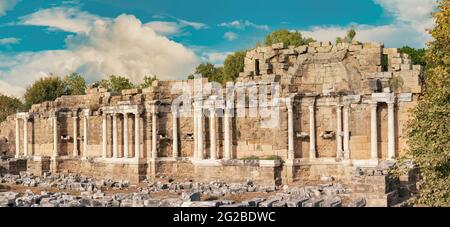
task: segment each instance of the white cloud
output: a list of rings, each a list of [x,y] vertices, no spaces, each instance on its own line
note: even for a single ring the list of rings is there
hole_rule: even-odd
[[[209,62],[217,66],[222,66],[224,62],[224,61],[228,55],[234,53],[232,52],[217,52],[211,51],[213,52],[207,52],[202,55],[202,60],[205,62]]]
[[[345,36],[346,31],[352,26],[356,28],[357,34],[355,39],[361,41],[368,42],[372,41],[381,42],[390,47],[399,47],[406,45],[417,47],[424,47],[427,41],[431,39],[429,34],[424,30],[433,26],[433,21],[431,14],[434,8],[434,0],[374,0],[375,3],[380,4],[387,15],[394,17],[394,21],[390,24],[376,26],[360,24],[351,24],[348,26],[318,26],[305,30],[299,30],[305,36],[312,37],[321,41],[334,41],[337,36]]]
[[[2,16],[6,15],[6,11],[8,11],[14,8],[21,0],[1,0],[0,3],[0,16]]]
[[[228,31],[230,32],[226,32],[224,35],[224,38],[229,41],[232,41],[237,39],[238,38],[238,34]]]
[[[140,83],[145,75],[156,75],[161,79],[182,79],[191,73],[200,60],[193,51],[156,33],[153,29],[141,23],[138,19],[131,15],[122,15],[111,21],[98,20],[88,32],[71,35],[66,39],[67,49],[61,50],[22,53],[12,56],[0,56],[0,59],[7,59],[2,67],[0,65],[0,92],[18,96],[23,94],[24,88],[36,80],[51,73],[62,76],[72,72],[78,72],[85,76],[89,82],[101,79],[113,74],[125,76],[136,83]]]
[[[18,44],[20,41],[20,39],[12,37],[8,37],[10,38],[1,38],[0,41],[0,45],[5,45]]]
[[[263,30],[270,30],[270,27],[267,25],[258,25],[254,23],[247,20],[233,20],[235,21],[228,22],[224,22],[218,25],[221,27],[225,27],[238,29],[243,30],[250,27],[251,28],[253,28]]]
[[[181,35],[185,35],[187,34],[184,30],[188,27],[192,28],[196,30],[207,29],[208,27],[206,24],[198,22],[194,22],[180,19],[172,16],[167,16],[157,15],[152,18],[165,19],[169,17],[175,21],[152,21],[147,23],[146,26],[150,27],[154,30],[159,34],[167,36]]]
[[[39,10],[29,15],[20,18],[20,24],[25,25],[40,26],[49,27],[49,29],[60,30],[76,33],[84,32],[88,32],[93,26],[96,21],[101,20],[108,20],[108,19],[97,16],[84,11],[80,11],[78,8],[66,7],[62,6]]]
[[[188,26],[193,28],[197,30],[209,28],[208,27],[206,24],[198,22],[194,22],[180,19],[178,18],[176,18],[179,23],[183,26]]]
[[[162,35],[168,35],[166,36],[174,35],[181,32],[181,28],[179,24],[175,22],[155,21],[151,21],[153,22],[146,23],[145,26],[152,28],[154,31]]]

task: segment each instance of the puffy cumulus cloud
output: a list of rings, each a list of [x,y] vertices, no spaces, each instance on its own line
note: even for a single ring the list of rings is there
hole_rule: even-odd
[[[348,26],[318,26],[305,30],[299,30],[303,35],[312,37],[321,41],[334,41],[337,36],[345,36],[347,30],[352,26],[356,29],[357,33],[355,39],[366,42],[372,41],[381,42],[390,47],[399,47],[404,45],[408,45],[414,47],[424,47],[426,43],[432,38],[425,30],[433,26],[433,21],[431,14],[434,9],[435,0],[374,0],[375,3],[383,7],[386,14],[394,18],[393,22],[389,24],[376,26],[360,24],[352,24]]]
[[[140,20],[131,15],[122,15],[110,21],[97,20],[90,31],[68,36],[66,40],[67,49],[63,50],[22,53],[12,56],[6,56],[0,57],[8,59],[0,69],[1,93],[7,93],[17,95],[23,94],[24,88],[36,80],[51,73],[58,75],[66,75],[72,72],[78,72],[85,76],[89,82],[99,80],[113,74],[124,76],[131,79],[134,83],[140,83],[145,75],[156,75],[161,79],[182,79],[191,73],[200,60],[194,52],[184,46],[156,33],[153,29],[142,24]]]
[[[23,25],[40,26],[48,27],[51,30],[59,30],[76,33],[87,32],[91,29],[96,21],[101,20],[109,20],[106,18],[102,18],[84,11],[80,11],[79,8],[61,6],[45,9],[39,10],[29,15],[24,16],[20,18],[19,24]]]
[[[235,21],[228,22],[224,22],[218,25],[218,26],[222,27],[226,27],[231,28],[243,30],[247,28],[253,28],[263,30],[270,30],[270,27],[267,25],[259,25],[247,20],[233,20]]]
[[[1,0],[0,3],[0,16],[2,16],[6,15],[6,11],[8,11],[14,8],[21,0]]]
[[[20,40],[19,38],[10,37],[8,38],[1,38],[0,41],[0,45],[6,45],[17,44],[21,41]]]
[[[238,34],[237,34],[233,32],[227,32],[224,34],[224,38],[229,41],[232,41],[237,39],[238,38]]]

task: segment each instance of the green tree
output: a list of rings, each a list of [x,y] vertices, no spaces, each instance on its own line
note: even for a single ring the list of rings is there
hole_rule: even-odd
[[[419,197],[417,203],[429,206],[450,206],[450,85],[450,17],[450,0],[441,0],[438,4],[438,11],[433,14],[435,21],[435,26],[430,32],[434,40],[428,44],[424,59],[427,65],[425,76],[426,91],[423,97],[419,100],[418,104],[412,111],[413,118],[409,123],[408,143],[410,147],[409,154],[415,162],[419,166],[421,174],[421,179],[419,183]]]
[[[27,88],[24,95],[26,108],[29,109],[31,105],[41,103],[45,101],[52,101],[61,96],[66,94],[66,85],[64,81],[60,77],[54,76],[42,78],[34,82],[31,86]]]
[[[138,87],[143,88],[147,88],[152,86],[153,81],[156,81],[157,79],[157,77],[155,76],[145,76],[144,78],[144,82]]]
[[[203,78],[208,78],[209,81],[213,81],[217,82],[222,83],[224,79],[223,71],[223,67],[217,67],[210,63],[202,63],[196,67],[195,73],[198,74],[202,75]],[[195,76],[191,75],[187,78],[190,79],[191,79]]]
[[[131,89],[135,87],[135,85],[127,78],[120,76],[111,75],[108,79],[105,79],[99,82],[100,87],[105,88],[111,91],[111,92],[115,92],[117,93],[123,91],[121,90]]]
[[[243,72],[244,68],[244,60],[246,55],[246,51],[242,51],[238,51],[232,54],[228,55],[224,62],[223,73],[224,77],[222,83],[225,83],[229,81],[233,81],[238,77],[240,72]]]
[[[336,44],[341,43],[351,43],[354,39],[355,35],[356,37],[356,32],[354,28],[350,28],[347,32],[346,36],[344,37],[337,37],[336,40]]]
[[[66,86],[66,94],[71,95],[84,95],[85,93],[86,86],[86,82],[84,78],[80,75],[76,73],[73,73],[65,77],[64,81]]]
[[[23,110],[24,105],[23,104],[19,99],[12,97],[0,94],[0,122],[3,122],[6,118],[8,116],[20,110]]]
[[[278,43],[283,43],[289,46],[290,45],[298,46],[305,45],[311,42],[312,42],[316,41],[311,38],[303,38],[301,33],[296,31],[292,32],[286,29],[282,29],[274,31],[266,36],[264,41],[264,45],[270,45]]]
[[[424,57],[425,57],[425,49],[423,48],[417,49],[407,46],[403,46],[403,47],[399,49],[399,52],[403,54],[408,54],[411,58],[413,64],[416,65],[420,65],[425,66],[426,64]]]

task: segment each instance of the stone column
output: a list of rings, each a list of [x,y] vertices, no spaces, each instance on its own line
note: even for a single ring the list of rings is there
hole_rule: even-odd
[[[310,159],[315,159],[316,157],[316,142],[315,133],[316,135],[315,128],[315,111],[314,102],[312,102],[309,107],[309,115],[310,131],[309,135],[310,141]]]
[[[375,160],[378,159],[378,136],[377,115],[377,107],[378,103],[376,102],[371,102],[371,159]]]
[[[230,125],[230,116],[231,118],[230,109],[227,107],[225,107],[224,110],[224,118],[223,116],[224,124],[224,160],[229,160],[232,158],[231,145]]]
[[[53,151],[52,156],[54,160],[58,155],[58,128],[57,113],[54,113],[56,114],[52,117],[53,125]]]
[[[123,116],[123,140],[124,142],[123,147],[124,151],[123,156],[124,158],[128,158],[129,156],[129,148],[128,131],[128,113],[124,113]]]
[[[172,139],[173,145],[172,149],[173,148],[172,154],[173,158],[177,159],[179,155],[178,152],[178,122],[177,124],[178,118],[178,112],[176,109],[172,114],[173,119],[172,122],[172,133],[173,138]]]
[[[16,116],[15,122],[16,126],[15,143],[16,150],[15,151],[15,158],[19,158],[20,154],[20,133],[19,124],[19,120]]]
[[[77,123],[78,117],[75,112],[73,118],[72,116],[73,122],[73,156],[76,157],[78,156],[78,136]]]
[[[88,142],[88,124],[89,110],[85,110],[84,116],[83,119],[83,133],[84,137],[83,144],[83,155],[82,153],[83,158],[87,158]]]
[[[336,153],[336,157],[337,159],[341,159],[343,155],[342,144],[342,107],[341,105],[337,105],[336,108],[336,147],[337,145]]]
[[[27,128],[28,124],[28,118],[24,118],[24,136],[23,140],[24,146],[24,156],[27,157],[28,155],[28,126]]]
[[[106,158],[107,156],[107,114],[105,113],[103,113],[102,118],[102,158]]]
[[[156,104],[153,104],[151,108],[152,116],[152,159],[156,159],[158,154],[157,153],[157,108]]]
[[[212,101],[210,104],[210,159],[215,160],[217,159],[216,134],[216,125],[215,127],[216,122],[215,103]]]
[[[118,158],[118,137],[117,120],[117,115],[115,112],[113,115],[113,142],[113,158]]]
[[[197,137],[198,143],[198,159],[203,160],[204,158],[204,153],[203,138],[204,134],[203,123],[204,118],[203,113],[202,103],[201,100],[198,104],[197,109],[197,120],[198,126],[197,124],[198,130],[198,139]]]
[[[344,120],[344,133],[343,138],[344,142],[344,159],[349,161],[350,157],[349,140],[350,136],[349,129],[349,105],[345,105],[344,108],[344,112],[343,116]]]
[[[140,117],[139,113],[135,113],[135,159],[139,159],[141,157],[140,146]]]
[[[395,157],[395,130],[394,111],[394,102],[389,102],[387,103],[388,107],[388,157],[386,158],[390,159],[394,159]]]
[[[194,102],[193,107],[193,112],[192,110],[193,118],[193,122],[194,131],[193,135],[194,139],[194,152],[193,156],[194,160],[198,159],[198,127],[197,118],[196,105]]]
[[[294,133],[293,114],[293,102],[292,98],[287,98],[286,101],[286,105],[288,113],[288,160],[293,160],[295,159],[294,142]]]

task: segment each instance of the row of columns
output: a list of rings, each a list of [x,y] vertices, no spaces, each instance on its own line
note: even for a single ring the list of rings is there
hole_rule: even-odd
[[[119,114],[122,114],[124,121],[122,133],[123,133],[123,158],[133,158],[133,157],[130,157],[129,149],[128,126],[128,122],[130,113],[111,113],[112,117],[112,158],[119,158],[118,141],[118,128],[117,119]],[[140,118],[139,113],[134,113],[135,118],[134,119],[135,126],[134,137],[135,138],[134,145],[135,152],[134,156],[135,159],[139,159],[141,157],[140,146]],[[107,121],[108,113],[103,113],[102,118],[102,158],[107,158],[107,145],[108,147],[107,140]]]
[[[395,159],[395,120],[395,105],[393,101],[387,102],[388,110],[388,159]],[[373,101],[369,104],[371,104],[371,159],[374,160],[378,159],[378,122],[377,115],[378,101]]]
[[[88,143],[88,123],[90,112],[89,108],[85,110],[83,110],[83,147],[82,156],[83,158],[87,158]],[[78,118],[79,118],[75,113],[72,118],[73,120],[73,155],[74,157],[78,157],[79,153],[78,146]],[[53,124],[56,125],[57,121],[56,116],[54,120],[53,119]],[[54,132],[56,132],[56,128],[55,127]]]
[[[203,101],[197,100],[194,104],[194,112],[193,120],[194,128],[194,160],[201,160],[205,159],[204,150],[204,123],[205,119],[203,115]],[[211,160],[216,160],[218,159],[216,131],[217,131],[216,123],[217,117],[217,110],[215,101],[211,100],[208,107],[209,112],[210,154],[209,156]],[[228,160],[232,158],[232,147],[231,122],[231,108],[226,105],[224,109],[223,122],[224,137],[223,152],[223,159]]]
[[[286,100],[286,104],[288,115],[288,160],[294,160],[295,158],[294,141],[294,130],[293,109],[294,99],[292,98],[287,98]],[[315,100],[310,101],[310,102],[308,106],[309,114],[309,137],[310,141],[309,146],[309,155],[310,159],[315,159],[317,158],[316,151],[316,141],[315,134],[316,136],[315,123]]]
[[[337,159],[350,160],[350,147],[349,142],[350,138],[349,123],[349,116],[350,106],[349,104],[343,105],[338,104],[336,107],[336,127],[337,125],[336,134],[336,155]],[[388,108],[388,159],[395,159],[395,122],[394,118],[395,111],[394,106],[394,102],[387,102]],[[377,110],[378,102],[371,102],[371,159],[378,159],[378,131]],[[287,98],[286,103],[288,115],[288,160],[295,160],[294,139],[293,101],[293,98]],[[315,111],[314,100],[309,105],[309,131],[310,147],[309,154],[311,159],[317,158],[316,154],[315,123]]]
[[[350,137],[349,132],[349,105],[336,105],[337,126],[336,135],[336,158],[348,160],[350,156],[349,141]],[[194,105],[194,159],[199,160],[204,159],[204,121],[202,101],[196,101]],[[371,159],[378,159],[378,127],[377,112],[378,102],[373,101],[371,104]],[[395,159],[395,141],[394,102],[387,102],[388,106],[388,159]],[[227,160],[232,158],[232,150],[230,122],[231,116],[231,109],[225,106],[223,119],[224,135],[224,154],[223,158]],[[288,160],[295,159],[294,139],[293,98],[287,98],[286,103],[288,115]],[[210,145],[210,159],[217,160],[216,130],[216,110],[215,103],[211,102],[209,107]],[[309,117],[310,159],[317,158],[316,154],[315,125],[315,101],[309,103]],[[152,123],[152,147],[151,154],[153,159],[158,158],[157,149],[157,105],[151,105]],[[179,115],[178,111],[173,113],[173,158],[179,158],[178,119]],[[85,110],[83,116],[83,157],[87,157],[88,141],[88,124],[89,110]],[[113,136],[112,140],[113,146],[112,158],[119,158],[118,146],[117,115],[120,113],[113,113]],[[135,158],[141,157],[140,146],[140,116],[136,112],[135,117]],[[57,114],[52,115],[53,137],[53,157],[58,157],[58,127]],[[104,112],[102,124],[102,157],[107,158],[107,114]],[[129,113],[123,113],[124,117],[124,126],[123,131],[124,145],[124,157],[129,158],[128,119]],[[78,156],[78,116],[73,116],[73,156]],[[24,156],[28,156],[28,135],[27,124],[28,118],[21,118],[24,122],[24,139],[23,137]],[[19,118],[16,119],[16,141],[20,140],[19,125]],[[19,143],[16,143],[16,157],[19,157]]]

